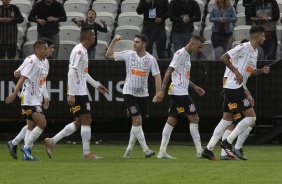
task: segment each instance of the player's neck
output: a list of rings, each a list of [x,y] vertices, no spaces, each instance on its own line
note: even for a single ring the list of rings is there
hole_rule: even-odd
[[[39,59],[37,60],[44,61],[45,59],[45,57],[42,57],[38,55],[35,56]]]
[[[146,55],[146,51],[144,50],[140,50],[142,51],[136,51],[137,54],[140,58]]]
[[[254,50],[258,48],[259,47],[259,43],[255,40],[250,40],[250,43]]]
[[[87,42],[81,42],[81,43],[85,49],[88,49],[89,48],[91,44],[90,44]]]

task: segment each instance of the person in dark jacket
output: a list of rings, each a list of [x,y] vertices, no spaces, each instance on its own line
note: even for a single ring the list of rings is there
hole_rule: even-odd
[[[167,39],[165,27],[165,21],[168,17],[168,0],[140,0],[140,1],[136,10],[136,11],[139,15],[143,14],[144,17],[143,22],[143,28],[141,32],[141,33],[146,35],[148,38],[148,44],[146,49],[147,53],[148,51],[151,55],[153,51],[153,46],[155,42],[157,51],[158,57],[158,59],[165,59],[166,57],[166,43]]]
[[[22,23],[24,20],[22,15],[19,9],[16,5],[10,4],[10,0],[1,0],[3,4],[0,7],[0,31],[0,59],[5,59],[7,53],[7,58],[10,59],[15,59],[17,49],[17,45],[18,29],[17,24]]]
[[[63,7],[63,5],[55,0],[42,0],[36,3],[35,3],[27,19],[31,22],[37,22],[38,39],[40,39],[44,37],[51,39],[54,43],[54,47],[55,51],[53,55],[50,59],[56,59],[58,58],[59,48],[59,41],[60,43],[59,33],[60,29],[59,28],[59,22],[65,22],[67,19],[66,13]]]
[[[193,35],[194,27],[194,22],[197,22],[201,20],[201,13],[199,5],[196,0],[172,0],[169,5],[169,17],[172,22],[172,28],[171,32],[173,47],[174,45],[174,50],[175,52],[185,46],[189,41]]]
[[[261,46],[264,53],[265,60],[276,60],[277,47],[278,43],[276,29],[277,21],[279,20],[280,16],[280,11],[276,0],[253,0],[251,4],[251,9],[250,13],[251,21],[256,25],[261,25],[265,30],[265,37],[266,39],[263,45]]]
[[[95,55],[97,43],[98,38],[97,35],[97,31],[104,32],[105,34],[108,30],[107,31],[107,26],[104,20],[101,19],[100,21],[103,26],[95,22],[96,16],[97,15],[95,11],[93,9],[89,9],[86,14],[86,21],[82,20],[78,20],[74,19],[72,21],[79,27],[92,27],[95,33],[95,38],[94,44],[93,44],[87,49],[88,55],[88,59],[95,59]]]

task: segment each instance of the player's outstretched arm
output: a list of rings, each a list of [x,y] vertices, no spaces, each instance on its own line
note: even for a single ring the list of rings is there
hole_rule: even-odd
[[[116,35],[111,42],[107,50],[106,54],[106,58],[111,59],[115,58],[114,57],[114,51],[115,43],[120,40],[122,39],[120,35]]]
[[[12,103],[15,99],[23,84],[26,78],[25,76],[21,76],[18,81],[16,85],[13,93],[12,93],[6,98],[5,102],[8,104]]]
[[[252,71],[252,75],[255,76],[261,75],[264,74],[269,74],[270,70],[270,67],[266,66],[262,67],[264,68],[259,69],[255,69]]]
[[[96,81],[87,73],[86,75],[86,79],[88,83],[92,85],[93,87],[97,88],[97,90],[103,94],[107,93],[108,91],[105,87],[98,82]]]
[[[200,87],[196,85],[191,81],[189,81],[189,86],[195,90],[199,95],[199,96],[203,96],[205,93],[205,91]]]

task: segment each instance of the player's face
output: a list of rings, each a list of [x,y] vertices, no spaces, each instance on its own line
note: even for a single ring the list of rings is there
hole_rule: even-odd
[[[91,11],[88,11],[87,15],[87,19],[91,21],[94,21],[96,17],[96,16],[95,12]]]
[[[36,48],[36,52],[37,56],[41,59],[45,59],[48,55],[49,54],[48,51],[48,45],[46,44],[42,44],[40,45]]]
[[[133,48],[134,46],[134,51],[140,51],[144,49],[146,44],[142,42],[143,41],[139,38],[135,37],[134,39],[134,43]]]
[[[257,39],[260,45],[262,45],[264,43],[265,39],[265,33],[261,33],[258,37]]]
[[[194,41],[193,45],[192,46],[192,52],[195,54],[199,53],[202,47],[203,47],[203,43],[200,41]]]
[[[48,57],[52,56],[55,49],[54,50],[54,45],[52,43],[48,48],[48,56],[46,57]]]

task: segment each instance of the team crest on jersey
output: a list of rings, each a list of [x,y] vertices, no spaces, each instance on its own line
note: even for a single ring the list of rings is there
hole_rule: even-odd
[[[35,106],[36,110],[36,112],[41,113],[42,111],[42,110],[41,106]]]
[[[176,53],[176,54],[180,54],[180,53],[179,49]]]
[[[137,110],[136,106],[132,106],[131,108],[130,106],[130,111],[133,115],[134,114],[138,111]]]
[[[90,103],[88,101],[86,104],[86,109],[90,111]]]
[[[245,107],[248,107],[250,104],[250,102],[246,97],[243,101]]]
[[[29,60],[31,61],[28,63],[32,64],[33,62],[33,60]]]
[[[189,105],[189,111],[191,112],[195,112],[196,110],[195,106],[196,105],[193,104]]]
[[[78,51],[78,55],[81,55],[81,51]]]

